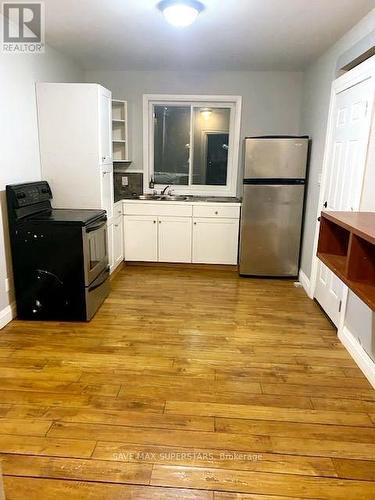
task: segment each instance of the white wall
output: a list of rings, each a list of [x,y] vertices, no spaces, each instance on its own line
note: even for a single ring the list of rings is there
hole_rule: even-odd
[[[35,81],[83,81],[83,72],[69,59],[47,46],[45,54],[35,55],[19,55],[0,53],[0,108],[1,112],[0,127],[0,149],[1,153],[0,166],[0,319],[0,328],[2,324],[2,318],[9,318],[9,306],[12,300],[12,294],[8,294],[6,287],[6,281],[11,275],[11,271],[5,203],[5,184],[31,181],[40,179],[40,164],[38,140],[35,92]]]
[[[347,330],[360,344],[364,350],[375,363],[375,315],[369,307],[364,303],[353,293],[349,291],[344,325]],[[370,138],[363,189],[361,199],[360,209],[363,211],[375,212],[375,199],[374,195],[375,177],[375,116],[374,118]]]
[[[143,169],[142,152],[142,96],[149,93],[172,94],[198,94],[239,95],[243,97],[241,137],[252,135],[273,134],[298,134],[300,127],[300,109],[302,82],[302,73],[296,72],[243,72],[239,71],[227,72],[208,72],[140,71],[86,71],[86,81],[99,83],[111,90],[114,98],[128,100],[130,131],[129,137],[130,147],[129,157],[133,162],[132,169]]]
[[[311,264],[320,186],[318,182],[322,168],[330,95],[331,84],[336,77],[336,64],[339,57],[361,39],[375,29],[375,9],[374,9],[305,71],[304,75],[301,114],[301,133],[309,135],[312,139],[312,144],[309,181],[305,223],[303,241],[301,267],[305,274],[309,277],[311,273]]]
[[[303,238],[302,259],[301,267],[305,274],[310,278],[313,253],[313,245],[320,187],[318,181],[322,167],[330,94],[331,83],[336,77],[336,65],[338,58],[375,29],[375,8],[314,63],[307,69],[304,75],[301,123],[301,132],[312,136],[312,149],[305,225]],[[364,355],[363,350],[375,361],[375,315],[357,296],[350,292],[345,317],[345,326],[350,335],[359,342],[356,353],[357,363]],[[361,204],[361,210],[375,211],[374,191],[375,173],[375,126],[372,132],[372,141],[370,149],[371,156],[367,164],[366,174]],[[375,364],[371,369],[375,375]],[[366,364],[371,367],[371,362]]]

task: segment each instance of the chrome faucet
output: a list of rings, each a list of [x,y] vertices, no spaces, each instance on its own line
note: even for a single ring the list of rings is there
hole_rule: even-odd
[[[171,186],[169,185],[168,185],[161,191],[161,195],[165,195],[166,194],[166,190]]]

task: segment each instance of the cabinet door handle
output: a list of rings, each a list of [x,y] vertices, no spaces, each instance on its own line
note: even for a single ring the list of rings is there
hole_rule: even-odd
[[[161,224],[161,221],[159,219],[159,224]]]
[[[218,211],[215,211],[215,215],[218,215]]]
[[[196,221],[195,223],[194,221],[194,225],[197,225]]]
[[[153,223],[156,224],[156,220],[153,220]]]

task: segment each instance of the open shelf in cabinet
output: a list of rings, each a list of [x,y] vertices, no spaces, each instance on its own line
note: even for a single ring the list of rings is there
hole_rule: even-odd
[[[118,100],[112,100],[112,139],[113,161],[128,161],[128,127],[127,106],[127,102]]]
[[[322,212],[317,257],[335,274],[361,299],[373,310],[375,310],[375,213],[365,212]]]

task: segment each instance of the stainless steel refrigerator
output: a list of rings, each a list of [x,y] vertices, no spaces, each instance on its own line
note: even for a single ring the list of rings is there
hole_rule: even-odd
[[[294,277],[298,276],[306,173],[308,150],[308,137],[289,137],[269,137],[245,138],[245,161],[243,187],[243,198],[241,222],[240,251],[240,275],[280,277]]]

